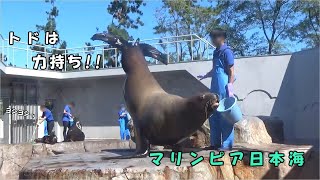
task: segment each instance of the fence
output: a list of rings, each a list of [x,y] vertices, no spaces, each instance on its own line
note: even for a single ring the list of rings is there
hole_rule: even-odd
[[[36,122],[38,106],[36,105],[11,105],[11,117],[9,118],[11,123],[11,143],[13,144],[27,142],[31,139],[34,134],[33,133],[36,127]],[[24,113],[28,111],[28,114]],[[21,112],[23,113],[19,113],[19,111]]]

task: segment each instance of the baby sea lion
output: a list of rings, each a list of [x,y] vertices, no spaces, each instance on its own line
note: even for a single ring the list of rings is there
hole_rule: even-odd
[[[170,145],[175,146],[191,135],[202,126],[205,121],[213,112],[217,108],[219,97],[215,94],[209,93],[205,93],[195,96],[189,98],[185,98],[165,92],[156,80],[150,71],[144,56],[151,56],[166,64],[168,63],[162,58],[166,56],[152,46],[142,45],[138,43],[131,44],[122,39],[106,33],[97,33],[90,39],[95,40],[101,40],[119,49],[122,53],[121,61],[123,69],[126,74],[126,79],[124,87],[124,97],[128,111],[132,117],[135,129],[136,147],[136,154],[131,156],[108,157],[103,159],[112,159],[142,157],[147,156],[150,150],[150,144],[155,145]]]

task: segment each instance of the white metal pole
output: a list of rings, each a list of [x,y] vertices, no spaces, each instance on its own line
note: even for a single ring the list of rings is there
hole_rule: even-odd
[[[86,55],[85,51],[82,51],[83,56],[81,57],[85,57],[85,53]],[[81,67],[81,64],[79,67],[79,71],[81,71],[83,67]],[[81,61],[82,63],[83,59],[81,59]],[[83,66],[83,62],[82,65]]]
[[[191,61],[193,61],[193,38],[191,34],[191,49],[190,47],[191,51]]]
[[[114,57],[115,63],[115,68],[119,67],[117,66],[118,64],[118,58],[117,49],[115,49],[115,59]]]
[[[7,50],[7,56],[6,54],[7,58],[8,59],[10,58],[11,59],[11,57],[9,55],[9,46],[8,48],[9,44],[8,43],[8,46],[6,46]],[[8,64],[8,60],[7,61],[7,66]],[[11,60],[10,60],[10,61],[11,61]]]
[[[4,40],[1,40],[2,48],[1,55],[2,53],[2,59],[0,60],[4,61]]]
[[[13,61],[13,67],[15,67],[15,63],[14,54],[14,48],[12,48],[13,55],[12,53],[12,55],[13,59],[12,57]]]
[[[208,50],[209,52],[209,47],[207,46],[209,46],[207,42],[206,44],[206,48],[207,60],[209,60],[209,55]]]
[[[200,59],[198,60],[202,60],[202,47],[201,49],[202,45],[201,47],[202,41],[199,41],[200,45],[199,43],[199,51],[200,55],[199,56]]]
[[[26,58],[27,60],[27,64],[26,68],[28,69],[29,55],[29,46],[27,44],[27,58]]]
[[[46,70],[48,70],[49,66],[48,67],[49,58],[47,54],[47,50],[45,46],[44,48],[45,62],[43,63],[46,63]]]
[[[67,60],[67,54],[66,56],[67,50],[65,48],[64,52],[65,50],[65,64],[64,62],[65,66],[65,73],[67,70],[67,63],[68,65]]]
[[[102,58],[103,56],[102,61],[102,70],[104,67],[104,62],[105,58],[104,53],[104,47],[102,47]]]

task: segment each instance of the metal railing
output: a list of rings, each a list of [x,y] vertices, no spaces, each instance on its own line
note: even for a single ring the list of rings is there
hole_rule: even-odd
[[[63,72],[93,69],[120,68],[122,63],[120,62],[121,52],[115,48],[111,48],[106,44],[91,46],[86,46],[73,48],[59,49],[54,47],[37,45],[29,45],[24,42],[15,42],[14,45],[9,45],[9,41],[0,36],[0,60],[7,66],[11,66],[15,67],[33,69],[34,63],[31,58],[39,54],[47,58],[47,70],[52,70],[48,64],[51,55],[56,54],[62,54],[66,60],[69,55],[81,56],[81,66],[75,70],[69,64],[65,65],[63,69],[52,69],[55,71],[65,71]],[[206,40],[194,34],[184,35],[141,40],[140,42],[148,43],[160,50],[162,52],[168,54],[168,62],[171,63],[190,62],[194,61],[207,60],[211,59],[214,46]],[[150,65],[160,64],[161,63],[152,58],[146,57],[146,59]],[[97,55],[101,56],[101,60],[96,64],[96,59]],[[86,61],[88,55],[92,56],[90,62]]]

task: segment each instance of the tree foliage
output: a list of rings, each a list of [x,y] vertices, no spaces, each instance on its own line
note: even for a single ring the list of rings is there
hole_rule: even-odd
[[[229,44],[235,44],[236,50],[239,50],[241,55],[250,54],[267,54],[278,53],[286,51],[284,42],[288,37],[286,32],[288,32],[294,24],[296,16],[295,12],[297,8],[295,1],[283,0],[255,0],[251,1],[219,1],[218,8],[223,9],[225,6],[231,10],[226,11],[219,16],[226,17],[230,20],[223,23],[230,28],[232,42]],[[253,49],[249,47],[255,47]]]
[[[296,9],[295,13],[297,13],[300,18],[298,21],[297,25],[292,27],[287,33],[288,33],[288,35],[292,41],[297,41],[300,43],[305,43],[307,47],[314,47],[319,46],[320,42],[320,16],[319,18],[320,12],[320,2],[317,0],[309,0],[307,1],[298,1],[297,4],[298,8]]]
[[[55,32],[59,34],[59,32],[57,28],[56,18],[57,18],[59,14],[59,10],[55,4],[56,0],[45,0],[45,3],[50,3],[51,7],[49,11],[46,11],[47,18],[47,22],[45,24],[41,25],[36,25],[37,32],[39,32],[39,34],[44,34],[47,32],[51,32],[49,33]],[[49,57],[56,54],[66,55],[68,54],[67,47],[67,42],[63,40],[62,41],[60,35],[59,39],[55,45],[54,46],[53,44],[51,48],[45,48],[45,44],[37,42],[36,44],[30,47],[33,51],[43,52],[43,54],[49,61]],[[73,70],[72,66],[71,65],[66,63],[66,67],[65,67],[67,71]],[[57,70],[62,71],[57,68],[54,69]]]
[[[126,30],[131,29],[138,29],[139,27],[144,25],[144,24],[141,20],[141,15],[142,17],[143,13],[141,9],[142,6],[145,6],[145,3],[141,0],[112,0],[108,6],[107,11],[112,17],[112,21],[111,22],[107,27],[108,32],[109,32],[116,35],[121,37],[126,40],[131,40],[133,39]]]
[[[319,46],[320,39],[319,32],[319,1],[315,0],[307,1],[281,0],[260,0],[244,1],[222,0],[218,0],[216,6],[214,6],[219,12],[218,18],[220,25],[225,26],[230,36],[228,37],[229,43],[234,49],[236,53],[243,56],[245,55],[268,54],[277,54],[290,51],[290,46],[294,43],[303,43],[310,47]]]
[[[129,34],[127,30],[130,29],[137,29],[145,24],[141,21],[141,17],[143,14],[141,7],[146,5],[142,0],[114,0],[109,3],[107,8],[107,12],[113,17],[110,23],[106,28],[107,32],[115,35],[129,41],[134,39]],[[118,61],[119,53],[118,51],[109,50],[110,46],[106,45],[103,50],[102,54],[106,63],[101,62],[99,66],[102,67],[115,67],[121,65]],[[89,52],[95,50],[95,48],[88,49],[90,44],[92,43],[86,42],[85,50]],[[100,28],[96,28],[98,32]]]
[[[52,33],[54,30],[58,35],[59,33],[59,31],[57,29],[56,18],[58,17],[59,13],[59,11],[55,4],[55,1],[57,0],[45,0],[46,3],[50,3],[51,5],[51,9],[48,11],[46,11],[47,18],[47,22],[43,25],[36,25],[36,28],[40,35],[41,31],[43,33],[48,32]],[[52,47],[56,49],[49,51],[50,55],[51,53],[56,54],[63,54],[66,52],[64,51],[67,47],[67,45],[66,41],[62,41],[60,37],[59,37],[57,44],[52,46]],[[44,52],[45,50],[43,46],[45,46],[44,44],[40,43],[36,43],[36,45],[32,46],[31,49],[34,50]]]
[[[111,1],[107,9],[108,13],[112,15],[113,18],[112,23],[112,24],[116,23],[113,20],[117,20],[118,24],[117,27],[130,28],[137,29],[139,26],[143,26],[144,24],[141,20],[141,15],[142,17],[143,13],[140,8],[142,7],[140,6],[145,6],[145,3],[141,0],[128,0],[130,1],[124,0],[113,0],[115,1]],[[135,18],[133,16],[137,15]]]
[[[215,11],[211,8],[202,6],[195,1],[186,1],[182,0],[170,1],[164,0],[161,8],[157,10],[156,16],[158,23],[158,25],[154,27],[155,33],[158,34],[172,35],[177,36],[177,35],[197,33],[201,36],[206,36],[212,24],[207,24],[212,18],[214,14],[215,16]]]
[[[253,42],[252,41],[252,40],[245,35],[249,32],[249,28],[244,20],[245,18],[246,17],[242,16],[242,12],[243,8],[245,8],[242,2],[241,1],[223,0],[218,0],[216,6],[211,5],[211,7],[216,9],[217,13],[217,19],[212,23],[209,25],[213,28],[219,26],[226,30],[227,31],[227,35],[228,45],[231,46],[235,54],[235,55],[246,56],[252,54],[254,50],[253,50],[251,46]],[[216,22],[220,23],[218,24],[218,26]]]
[[[145,6],[145,3],[141,0],[113,0],[115,1],[111,1],[107,9],[108,13],[113,16],[112,17],[112,21],[107,27],[107,31],[110,33],[129,41],[133,40],[133,37],[129,35],[128,31],[126,30],[131,29],[138,29],[139,27],[144,25],[144,24],[141,20],[141,15],[142,17],[143,13],[141,9],[142,6]],[[107,61],[105,65],[103,66],[108,67],[115,67],[120,65],[119,60],[118,62],[119,56],[119,51],[111,50],[104,50],[103,52],[105,60]],[[108,45],[107,47],[104,49],[108,49]]]
[[[263,33],[263,37],[264,37],[267,43],[267,48],[266,50],[267,54],[278,53],[283,52],[283,41],[287,39],[286,32],[293,26],[296,17],[294,12],[296,11],[297,5],[295,1],[284,0],[270,1],[262,1],[257,0],[253,1],[246,2],[248,12],[253,14],[253,16],[246,19],[250,25],[258,26]]]
[[[154,26],[155,34],[160,34],[164,36],[175,36],[191,34],[196,34],[201,37],[206,37],[212,25],[215,25],[215,20],[214,15],[216,15],[216,11],[208,6],[202,6],[196,1],[191,1],[177,0],[175,1],[163,0],[163,6],[156,11],[156,17],[158,25]],[[197,51],[196,54],[199,55],[204,52],[200,52],[200,44],[190,42],[186,44],[180,43],[175,43],[175,49],[178,54],[177,62],[183,60],[185,55],[186,55],[185,51],[189,52],[189,56],[193,55],[194,48]],[[189,40],[190,36],[182,39]],[[180,39],[172,39],[175,40],[182,40]],[[165,49],[169,47],[163,47]]]

